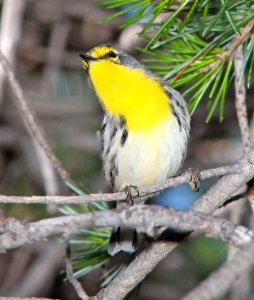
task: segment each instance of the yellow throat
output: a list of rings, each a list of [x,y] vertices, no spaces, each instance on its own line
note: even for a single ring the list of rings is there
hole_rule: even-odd
[[[125,118],[127,128],[132,131],[144,131],[149,129],[170,118],[171,114],[170,105],[170,101],[164,89],[157,80],[147,75],[143,69],[132,69],[124,65],[114,63],[104,59],[95,61],[90,64],[89,73],[92,83],[99,98],[105,110],[115,117],[123,116]]]

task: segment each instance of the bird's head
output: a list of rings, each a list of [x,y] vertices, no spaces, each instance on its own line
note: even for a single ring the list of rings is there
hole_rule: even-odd
[[[87,71],[89,68],[91,63],[96,62],[105,61],[113,63],[122,65],[132,69],[141,69],[146,70],[145,66],[143,65],[137,60],[133,57],[124,52],[109,45],[101,45],[95,47],[88,51],[81,54],[80,55],[84,67]]]
[[[109,61],[113,63],[121,63],[120,59],[120,55],[119,50],[118,50],[113,47],[109,45],[103,45],[95,47],[94,48],[87,52],[80,54],[81,59],[82,57],[82,62],[85,69],[89,69],[90,63],[98,61],[105,60]]]

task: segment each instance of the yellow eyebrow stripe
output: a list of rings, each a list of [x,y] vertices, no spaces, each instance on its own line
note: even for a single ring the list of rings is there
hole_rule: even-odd
[[[116,50],[112,47],[106,46],[102,46],[100,47],[96,47],[96,48],[91,50],[88,54],[95,58],[99,58],[104,56],[110,51],[116,52],[114,51]]]

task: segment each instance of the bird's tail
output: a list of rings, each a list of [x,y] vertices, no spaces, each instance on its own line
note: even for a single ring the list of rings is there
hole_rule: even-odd
[[[113,256],[122,251],[125,252],[129,253],[133,253],[137,250],[138,244],[138,237],[136,229],[131,227],[113,227],[111,236],[109,242],[108,251],[109,255]]]

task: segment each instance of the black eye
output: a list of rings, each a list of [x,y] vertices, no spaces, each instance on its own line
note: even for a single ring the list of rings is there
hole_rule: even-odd
[[[117,54],[115,52],[111,51],[109,51],[108,54],[110,57],[115,58],[117,57]]]

